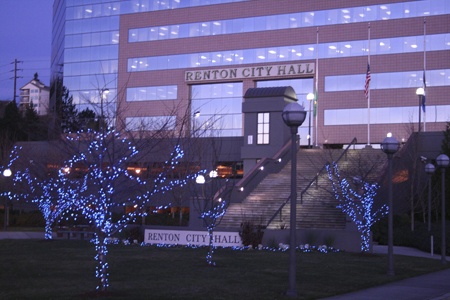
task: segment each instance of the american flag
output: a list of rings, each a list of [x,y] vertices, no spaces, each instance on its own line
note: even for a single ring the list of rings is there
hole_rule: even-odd
[[[367,65],[367,69],[365,81],[365,90],[364,92],[367,99],[369,94],[369,89],[371,77],[370,69],[370,65],[369,62]]]

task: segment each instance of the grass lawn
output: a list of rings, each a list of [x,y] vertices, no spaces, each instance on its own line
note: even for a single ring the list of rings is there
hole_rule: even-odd
[[[290,299],[284,295],[288,287],[288,252],[254,251],[239,251],[228,249],[217,249],[214,257],[218,265],[214,267],[208,266],[205,261],[207,248],[166,248],[114,245],[109,245],[110,287],[106,294],[98,295],[94,293],[97,282],[95,278],[94,246],[87,241],[65,240],[0,240],[0,299],[172,299]],[[387,276],[387,257],[383,255],[344,253],[302,253],[298,252],[297,287],[299,295],[298,299],[316,299],[366,288],[401,279],[444,269],[438,260],[400,256],[395,256],[395,267],[396,275],[392,277]]]

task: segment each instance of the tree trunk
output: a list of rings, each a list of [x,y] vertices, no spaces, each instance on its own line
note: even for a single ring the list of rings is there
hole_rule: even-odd
[[[209,245],[209,250],[207,255],[206,258],[207,263],[212,266],[215,266],[216,264],[213,260],[214,247],[213,240],[213,227],[209,226],[208,227]]]
[[[52,238],[52,230],[53,220],[50,220],[50,218],[46,218],[45,231],[45,235],[44,235],[46,240],[51,240]]]
[[[361,251],[364,252],[369,252],[370,248],[370,240],[371,234],[370,227],[364,226],[362,230],[361,231]]]
[[[102,292],[106,291],[109,286],[109,279],[107,259],[107,246],[105,242],[106,236],[104,233],[100,232],[100,230],[96,230],[95,237],[96,254],[95,259],[97,261],[96,272],[96,276],[99,281],[98,285],[96,289]]]

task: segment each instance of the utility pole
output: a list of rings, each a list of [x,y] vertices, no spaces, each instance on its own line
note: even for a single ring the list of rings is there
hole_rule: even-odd
[[[23,63],[23,61],[18,61],[16,58],[13,63],[14,65],[14,70],[11,70],[14,72],[14,76],[10,79],[14,79],[14,89],[13,100],[16,104],[16,94],[17,78],[22,78],[21,76],[17,76],[17,71],[23,69],[18,69],[17,66],[18,63]]]

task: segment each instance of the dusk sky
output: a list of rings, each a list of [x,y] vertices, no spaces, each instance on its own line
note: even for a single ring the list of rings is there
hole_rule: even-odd
[[[46,85],[50,85],[50,68],[53,0],[0,0],[0,96],[0,100],[12,100],[14,83],[13,79],[11,79],[14,75],[14,60],[23,61],[17,65],[19,70],[17,76],[22,77],[17,79],[17,90],[16,95],[19,96],[19,89],[32,79],[36,71],[39,75],[39,79]],[[17,96],[16,100],[18,103],[19,99]]]

